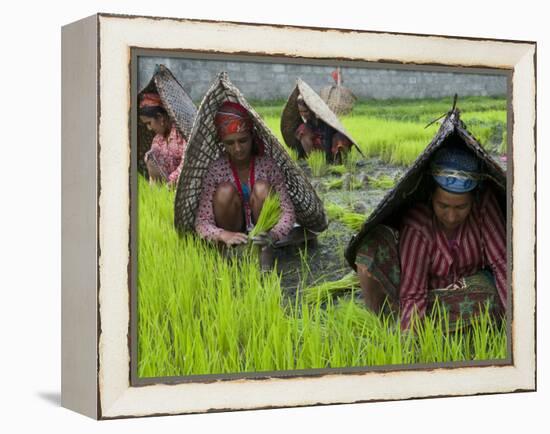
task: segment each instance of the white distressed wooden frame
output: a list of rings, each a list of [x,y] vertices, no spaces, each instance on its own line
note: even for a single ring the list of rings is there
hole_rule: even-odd
[[[120,16],[99,14],[64,27],[62,37],[63,79],[62,272],[62,405],[97,419],[160,414],[175,414],[211,411],[402,399],[416,397],[447,396],[534,390],[536,385],[535,322],[535,258],[536,224],[535,206],[536,44],[532,42],[504,41],[358,31]],[[229,53],[248,53],[296,57],[394,62],[403,64],[512,69],[513,146],[512,183],[513,210],[512,233],[513,254],[511,286],[513,292],[512,333],[512,363],[505,366],[482,366],[342,374],[267,380],[239,379],[207,382],[189,382],[175,385],[157,384],[135,387],[130,385],[129,312],[130,138],[130,47]]]

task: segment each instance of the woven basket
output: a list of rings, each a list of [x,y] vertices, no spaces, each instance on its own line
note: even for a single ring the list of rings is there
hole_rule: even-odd
[[[189,138],[197,111],[196,107],[181,85],[168,68],[163,65],[157,65],[156,71],[147,85],[139,92],[138,101],[143,93],[158,93],[164,106],[167,111],[170,118],[175,124],[179,132],[185,139]],[[146,169],[143,159],[144,155],[149,149],[155,133],[148,130],[144,123],[138,122],[138,169],[144,173]]]
[[[379,224],[384,224],[397,228],[405,211],[416,202],[427,200],[431,182],[431,176],[427,176],[431,158],[437,150],[446,145],[462,145],[474,153],[482,161],[482,170],[489,176],[486,181],[494,190],[504,216],[506,216],[506,175],[504,171],[481,146],[477,140],[471,135],[460,118],[458,109],[453,108],[446,116],[440,128],[432,141],[401,178],[394,188],[390,190],[366,220],[358,234],[352,237],[346,250],[345,257],[352,268],[356,269],[355,259],[358,249],[364,238],[372,228]]]
[[[247,109],[253,120],[255,132],[265,145],[264,151],[266,155],[274,159],[284,177],[286,186],[295,210],[297,222],[304,227],[312,231],[321,232],[327,228],[328,223],[321,200],[307,178],[292,160],[287,152],[257,113],[249,104],[241,93],[229,80],[227,73],[221,72],[204,97],[200,105],[194,126],[189,139],[182,171],[178,183],[175,201],[175,211],[174,222],[177,229],[181,232],[194,230],[194,224],[200,196],[203,177],[208,175],[208,165],[222,154],[223,147],[218,141],[214,118],[221,104],[226,101],[238,102]]]
[[[289,147],[297,150],[301,153],[303,153],[302,147],[295,134],[297,128],[303,122],[299,114],[297,103],[298,96],[301,95],[309,109],[320,119],[345,136],[359,149],[356,143],[347,131],[333,111],[327,105],[321,98],[309,85],[299,78],[296,85],[289,97],[283,109],[281,120],[281,132],[286,143]]]
[[[322,88],[320,92],[320,96],[330,109],[337,115],[345,115],[351,112],[357,99],[351,90],[341,85],[333,85]]]

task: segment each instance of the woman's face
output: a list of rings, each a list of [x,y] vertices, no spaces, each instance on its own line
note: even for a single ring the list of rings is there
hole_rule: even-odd
[[[244,131],[246,132],[241,132],[229,134],[224,137],[222,141],[225,147],[226,152],[229,154],[230,159],[234,162],[247,162],[250,157],[252,149],[252,134],[248,131]]]
[[[156,134],[166,135],[168,128],[168,123],[166,117],[161,115],[154,117],[145,116],[141,115],[140,120],[147,126],[148,130],[152,131]]]
[[[440,224],[446,232],[451,233],[455,231],[467,218],[471,210],[473,202],[473,197],[470,192],[457,194],[448,192],[439,187],[437,187],[432,197],[432,204],[434,212]]]

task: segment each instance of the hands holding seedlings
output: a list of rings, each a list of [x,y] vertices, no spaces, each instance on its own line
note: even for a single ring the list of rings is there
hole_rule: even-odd
[[[146,164],[149,176],[149,180],[151,184],[152,184],[158,181],[162,181],[166,179],[166,177],[163,173],[158,164],[156,160],[149,154],[146,159]]]
[[[273,240],[268,232],[262,232],[250,238],[253,244],[261,247],[268,246],[273,244]]]
[[[243,233],[224,230],[220,235],[220,240],[229,246],[247,243],[249,239],[247,235]],[[271,237],[268,232],[263,232],[259,234],[250,238],[253,244],[262,247],[272,245],[273,241]]]
[[[223,242],[228,246],[236,245],[241,244],[248,242],[248,238],[246,234],[237,232],[233,232],[225,230],[220,234],[220,240]]]

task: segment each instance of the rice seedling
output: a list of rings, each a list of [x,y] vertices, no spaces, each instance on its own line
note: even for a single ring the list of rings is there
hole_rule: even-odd
[[[326,175],[328,166],[325,153],[321,151],[314,150],[308,155],[307,160],[308,164],[311,169],[313,176],[317,177],[321,177]]]
[[[341,189],[344,187],[344,182],[343,178],[337,178],[339,179],[330,180],[325,183],[325,185],[328,190]],[[358,180],[352,177],[351,177],[349,181],[348,190],[354,190],[363,188],[363,184]]]
[[[352,212],[344,212],[344,214],[338,219],[343,223],[355,232],[359,231],[366,220],[367,216],[363,214]]]
[[[353,117],[343,120],[347,129],[357,142],[363,153],[368,157],[378,157],[386,161],[398,164],[410,164],[416,157],[430,142],[437,129],[436,124],[426,129],[420,123],[405,122],[375,118],[361,118]],[[407,160],[407,159],[414,155],[413,159]]]
[[[307,303],[324,303],[338,294],[351,291],[351,290],[359,288],[359,280],[357,274],[352,271],[340,279],[335,281],[325,281],[313,286],[306,287],[302,291],[303,300]]]
[[[405,99],[371,100],[357,103],[354,107],[354,109],[350,116],[376,117],[391,120],[396,120],[410,122],[419,122],[425,125],[432,120],[449,111],[452,104],[452,97],[447,98],[427,99]],[[463,113],[492,110],[499,111],[505,111],[507,102],[505,97],[490,97],[473,96],[469,97],[459,97],[458,105]]]
[[[355,147],[352,147],[349,152],[345,155],[344,164],[348,172],[352,174],[356,173],[357,169],[357,163],[361,160],[361,156]]]
[[[141,176],[138,182],[138,306],[137,315],[138,337],[138,375],[144,377],[195,375],[362,366],[505,358],[507,354],[506,322],[497,322],[486,312],[467,326],[451,331],[446,318],[433,315],[420,319],[412,332],[401,331],[397,317],[371,314],[354,296],[359,289],[356,275],[347,276],[340,282],[323,282],[322,277],[314,276],[315,267],[310,267],[311,255],[307,250],[300,250],[299,277],[297,296],[286,297],[281,285],[281,276],[275,271],[261,273],[252,251],[246,248],[240,257],[228,257],[212,245],[189,235],[179,237],[173,227],[173,208],[174,192],[161,184],[149,185]],[[372,102],[358,104],[352,115],[342,118],[344,123],[365,154],[398,164],[410,164],[429,142],[437,129],[437,124],[424,131],[424,124],[450,109],[450,102],[443,100]],[[460,102],[466,121],[482,127],[502,121],[501,111],[506,109],[505,99],[481,98],[465,98]],[[326,202],[325,207],[329,220],[342,222],[357,231],[366,219],[366,215],[351,212],[349,207]],[[280,141],[280,114],[284,100],[260,104],[258,111]],[[317,177],[330,173],[341,175],[357,167],[357,163],[340,166],[327,166],[324,153]],[[389,188],[391,179],[381,178],[374,181],[378,188]],[[340,224],[334,230],[348,230]],[[342,196],[353,194],[342,190]],[[501,147],[507,142],[504,135]],[[307,285],[316,278],[315,285]],[[473,118],[465,116],[468,110]],[[484,114],[489,109],[495,112]]]
[[[373,188],[382,189],[387,189],[392,188],[395,184],[395,180],[387,175],[383,175],[377,178],[369,178],[368,180],[369,186],[372,186]]]
[[[386,161],[404,165],[409,165],[431,140],[438,127],[437,123],[425,129],[425,125],[448,111],[452,104],[452,98],[439,98],[441,99],[375,100],[361,101],[356,104],[352,113],[340,118],[350,135],[355,139],[366,156],[379,157]],[[495,126],[503,125],[505,131],[507,103],[505,97],[460,97],[459,104],[463,119],[476,137],[485,145],[494,134]],[[280,114],[285,101],[257,101],[255,107],[278,139],[282,141],[280,130]],[[359,154],[352,150],[347,157],[348,171],[354,171]]]
[[[282,213],[279,194],[276,192],[270,192],[265,200],[257,222],[249,234],[251,238],[263,232],[266,232],[275,226],[280,219]]]
[[[326,202],[324,205],[327,216],[330,220],[338,220],[347,210],[346,208],[340,205],[330,202]]]
[[[354,231],[359,231],[366,219],[367,219],[367,215],[350,211],[349,209],[343,206],[330,202],[326,202],[324,206],[327,216],[330,221],[340,221]]]
[[[343,185],[343,181],[342,178],[336,178],[338,179],[331,180],[326,182],[325,185],[328,190],[339,189],[341,189]]]
[[[330,167],[329,165],[328,171],[330,174],[337,175],[344,175],[342,174],[346,173],[347,169],[345,165],[331,165]]]
[[[506,107],[499,110],[494,109],[490,109],[467,111],[463,111],[463,114],[461,114],[461,119],[469,126],[474,123],[495,123],[506,124],[507,113],[506,112]]]
[[[290,156],[293,161],[296,162],[299,160],[299,154],[297,150],[293,148],[289,148],[287,147],[286,149]]]

